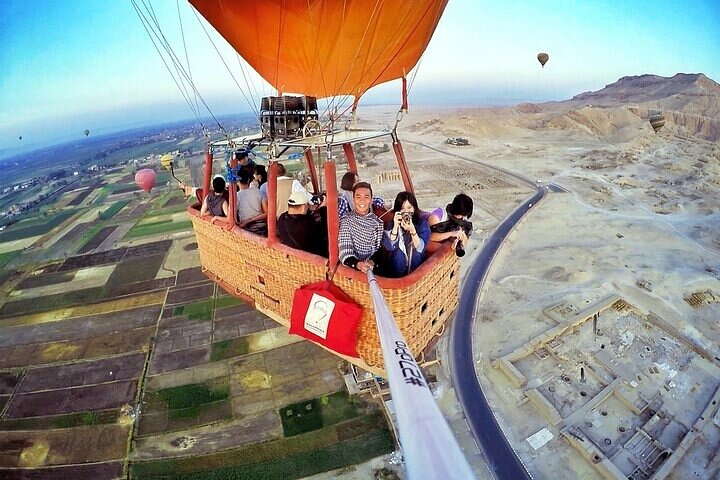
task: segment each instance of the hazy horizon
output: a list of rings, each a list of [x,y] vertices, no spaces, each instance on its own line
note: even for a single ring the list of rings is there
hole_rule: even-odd
[[[563,100],[585,91],[598,90],[624,76],[651,74],[669,77],[677,73],[703,73],[714,80],[720,79],[720,33],[715,20],[720,17],[720,4],[711,0],[694,0],[679,6],[666,0],[640,4],[611,0],[586,4],[571,4],[557,0],[531,4],[517,0],[480,6],[472,0],[450,0],[431,41],[416,69],[408,73],[410,106],[443,103],[451,106],[461,104],[495,105]],[[120,131],[127,125],[148,125],[175,121],[193,116],[156,51],[130,2],[109,3],[98,0],[57,0],[52,8],[33,10],[20,0],[6,0],[0,4],[0,60],[4,64],[0,77],[0,151],[17,148],[19,142],[45,146],[88,130],[95,132]],[[253,110],[262,96],[275,94],[272,89],[243,63],[225,41],[185,3],[159,2],[151,7],[165,36],[178,55],[190,62],[193,81],[215,115]],[[360,106],[377,103],[400,104],[399,80],[373,88],[360,100]],[[542,50],[550,54],[550,61],[541,69],[535,55]]]

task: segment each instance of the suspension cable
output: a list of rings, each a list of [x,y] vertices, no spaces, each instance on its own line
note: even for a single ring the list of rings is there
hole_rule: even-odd
[[[236,52],[236,56],[246,85],[249,92],[252,88],[251,96],[259,101],[259,100],[266,95],[261,96],[257,88],[255,83],[250,81],[249,76],[246,72],[246,68],[240,55]],[[259,107],[254,112],[256,113],[256,117],[260,115]],[[255,105],[256,107],[257,103],[256,101]]]
[[[374,66],[379,60],[379,56],[371,62],[366,70],[367,73],[370,67]],[[372,84],[378,80],[383,73],[381,70],[375,78],[371,83]],[[430,6],[429,4],[423,15],[423,19],[430,11]],[[397,56],[401,52],[402,48],[398,48],[393,58],[394,60]],[[409,22],[409,14],[403,20],[402,25],[407,22]],[[405,45],[409,39],[409,35],[403,43],[399,45],[401,47]],[[436,21],[440,12],[438,10],[436,13]],[[396,127],[399,120],[396,118]],[[417,73],[417,64],[415,70]]]
[[[137,4],[136,0],[131,0],[138,16],[145,27],[147,32],[161,57],[166,67],[181,91],[182,91],[177,78],[173,74],[165,59],[152,38],[153,35],[162,46],[168,57],[172,62],[180,78],[183,79],[194,92],[217,125],[227,138],[228,134],[200,93],[186,70],[180,61],[164,35],[152,8],[149,4],[149,0],[141,0],[145,9],[153,22],[150,22]],[[186,99],[192,110],[192,104],[186,95]],[[155,29],[151,26],[154,22]]]
[[[185,56],[187,68],[191,80],[192,82],[192,70],[190,66],[190,62],[188,52],[184,31],[181,13],[180,8],[180,0],[176,0],[176,4],[180,28]],[[194,97],[196,110],[199,111],[199,101],[197,97],[193,91]]]
[[[211,44],[215,50],[223,64],[226,68],[231,77],[240,91],[243,97],[250,108],[255,114],[259,114],[253,102],[249,99],[232,72],[229,66],[220,52],[215,43],[211,37],[207,29],[201,20],[196,10],[193,9],[195,16],[202,28]]]
[[[200,122],[199,112],[194,107],[178,79],[172,71],[155,40],[153,36],[148,22],[144,15],[140,10],[135,0],[131,0],[133,6],[148,36],[175,84],[198,121]]]
[[[163,45],[166,51],[169,49],[169,43],[160,28],[158,19],[153,7],[152,4],[148,3],[146,9],[155,26],[160,34],[158,39]],[[179,78],[182,78],[181,65],[182,65],[177,57],[173,58],[169,55],[173,61],[173,66]],[[188,99],[192,96],[188,93],[186,83],[181,81],[181,85]],[[191,80],[187,83],[192,86],[192,77],[188,75]],[[197,116],[199,117],[199,109],[196,104]],[[199,118],[198,118],[198,122],[202,124]]]
[[[281,92],[277,87],[278,83],[279,71],[279,63],[281,47],[282,35],[284,28],[285,16],[286,16],[284,7],[284,0],[283,1],[281,7],[280,21],[279,23],[276,56],[275,69],[274,76],[272,84],[275,85],[277,95],[279,96]]]
[[[364,43],[372,24],[372,20],[377,15],[379,10],[380,0],[378,0],[375,5],[374,9],[365,29],[364,33],[350,68],[349,68],[343,81],[349,77],[352,67],[356,64],[361,48]],[[351,90],[356,90],[359,86],[362,80],[374,65],[376,65],[380,57],[379,55],[374,59],[365,63],[362,74],[356,84]],[[410,16],[408,13],[400,23],[400,27],[405,27],[410,21]],[[342,106],[353,94],[344,94],[339,102]],[[344,115],[352,108],[353,104],[349,104],[340,114],[340,116]],[[373,83],[379,79],[383,72],[380,72],[371,83]],[[394,58],[398,55],[401,49],[398,49]],[[430,8],[429,6],[425,13],[426,16]]]

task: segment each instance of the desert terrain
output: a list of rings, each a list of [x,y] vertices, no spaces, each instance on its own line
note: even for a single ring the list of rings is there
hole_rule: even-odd
[[[446,138],[468,138],[470,145],[449,147],[446,151],[520,174],[539,184],[555,183],[569,192],[549,194],[517,225],[494,260],[477,305],[474,327],[474,349],[479,380],[508,438],[535,478],[603,478],[590,459],[585,458],[559,435],[574,407],[571,393],[553,401],[564,421],[555,426],[528,402],[528,390],[539,390],[569,372],[576,383],[580,367],[567,372],[561,361],[566,356],[555,352],[558,366],[543,373],[522,370],[531,356],[514,364],[526,377],[521,385],[513,385],[495,362],[529,343],[543,349],[542,335],[568,323],[570,314],[556,320],[545,312],[553,309],[576,313],[614,294],[632,306],[631,312],[643,320],[661,318],[661,332],[672,331],[675,340],[700,353],[691,363],[699,368],[660,373],[658,389],[666,399],[658,411],[689,432],[708,404],[711,415],[717,415],[717,406],[711,402],[720,384],[720,324],[718,320],[720,293],[720,235],[718,217],[720,179],[719,112],[720,87],[704,76],[679,75],[669,79],[650,76],[625,78],[601,91],[580,95],[566,102],[498,108],[422,111],[404,136],[405,140],[433,146]],[[720,426],[717,421],[702,429],[701,437],[662,478],[713,478],[719,471]],[[620,319],[602,313],[604,340],[589,345],[563,340],[575,352],[589,355],[613,345],[617,360],[629,357],[628,347],[642,343]],[[554,438],[536,449],[524,440],[547,426]],[[666,124],[656,135],[647,121],[650,111],[665,111]],[[656,358],[647,365],[639,357],[633,362],[638,370],[673,364],[666,358]],[[446,156],[435,153],[432,162],[443,164],[449,173],[455,164]],[[488,220],[485,207],[473,221],[479,226]],[[472,196],[483,206],[486,194],[481,189]],[[619,469],[628,479],[633,475],[632,464]],[[643,477],[637,472],[633,478],[648,478],[657,471],[657,464]],[[619,369],[613,376],[621,379],[633,372]],[[681,436],[666,447],[677,449]],[[589,360],[575,360],[576,365],[587,365]],[[606,452],[609,457],[619,458],[618,452]],[[608,415],[625,415],[617,409]]]

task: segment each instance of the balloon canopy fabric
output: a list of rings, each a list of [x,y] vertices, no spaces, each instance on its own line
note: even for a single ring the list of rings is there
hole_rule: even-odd
[[[170,154],[164,154],[160,159],[161,165],[165,168],[169,170],[174,160],[174,155]]]
[[[405,76],[416,64],[426,48],[444,10],[448,0],[246,0],[233,2],[221,0],[190,0],[190,2],[258,73],[281,93],[295,93],[321,98],[348,94],[358,98],[372,86]]]
[[[655,113],[649,117],[649,121],[655,133],[656,133],[664,126],[665,122],[665,116],[661,113]]]
[[[155,184],[156,174],[153,169],[142,169],[137,172],[135,176],[135,181],[138,186],[145,191],[149,193]]]
[[[546,53],[539,53],[537,56],[537,58],[543,68],[549,59],[549,55]]]

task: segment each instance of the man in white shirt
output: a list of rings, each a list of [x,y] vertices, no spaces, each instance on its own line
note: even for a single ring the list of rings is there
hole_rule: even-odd
[[[263,230],[267,235],[267,213],[266,204],[262,200],[261,195],[259,190],[250,188],[251,176],[248,171],[241,169],[238,175],[237,210],[237,219],[239,227],[261,234]]]

